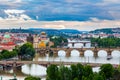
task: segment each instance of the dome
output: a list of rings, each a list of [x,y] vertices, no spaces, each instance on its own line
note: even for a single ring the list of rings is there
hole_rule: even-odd
[[[41,32],[41,35],[46,35],[46,33],[45,32]]]
[[[10,34],[6,34],[5,33],[4,38],[11,38]]]
[[[38,46],[40,48],[45,48],[46,46],[45,42],[41,41]]]

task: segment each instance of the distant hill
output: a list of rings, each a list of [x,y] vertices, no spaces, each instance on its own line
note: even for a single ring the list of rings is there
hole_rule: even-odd
[[[0,32],[4,33],[5,32],[19,33],[27,33],[36,34],[40,34],[41,32],[45,32],[49,35],[48,36],[54,35],[57,36],[66,36],[70,35],[71,37],[71,34],[80,34],[86,31],[81,32],[83,31],[79,31],[74,29],[58,29],[60,30],[56,29],[49,29],[35,28],[31,28],[29,29],[0,29]]]
[[[82,32],[83,31],[79,31],[74,29],[49,29],[35,28],[31,28],[28,30],[34,31],[38,33],[40,33],[44,31],[45,32],[48,34],[52,35],[56,35],[69,34],[81,34]]]
[[[60,29],[62,30],[58,30],[65,33],[77,34],[81,34],[82,32],[83,31],[79,31],[74,29]]]
[[[97,29],[93,31],[88,32],[90,33],[101,33],[102,32],[107,34],[120,33],[120,28],[106,28],[102,29]]]

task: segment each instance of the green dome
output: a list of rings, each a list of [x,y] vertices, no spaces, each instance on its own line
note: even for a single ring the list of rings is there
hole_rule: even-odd
[[[8,34],[6,34],[5,33],[4,38],[10,38],[12,37]]]

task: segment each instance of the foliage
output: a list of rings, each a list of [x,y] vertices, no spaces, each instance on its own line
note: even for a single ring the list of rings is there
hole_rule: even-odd
[[[71,71],[68,67],[62,66],[59,68],[59,73],[60,77],[59,75],[60,79],[58,80],[72,80],[72,76]]]
[[[66,67],[62,65],[63,66],[58,67],[55,65],[50,65],[47,69],[47,79],[45,80],[119,80],[119,79],[118,75],[117,78],[113,78],[113,73],[115,72],[113,66],[110,64],[103,64],[100,68],[100,72],[97,73],[92,71],[92,67],[88,65],[83,66],[82,64],[79,64],[75,65],[71,65],[70,67]],[[118,73],[119,73],[120,74],[119,72],[118,72],[117,71],[115,75]]]
[[[114,73],[114,69],[112,65],[110,64],[103,64],[100,68],[100,74],[105,76],[106,79],[108,79],[112,78]]]
[[[106,48],[111,47],[120,47],[120,38],[101,38],[103,39],[99,38],[92,38],[91,41],[91,43],[97,43],[97,46],[100,47],[108,47]]]
[[[2,50],[0,54],[0,60],[7,59],[17,56],[17,52],[15,51]]]
[[[47,79],[45,80],[58,80],[59,79],[58,74],[59,74],[58,71],[58,67],[55,65],[50,65],[47,69]]]
[[[24,80],[41,80],[41,78],[31,76],[27,76]]]
[[[54,46],[50,46],[53,47],[58,47],[59,46],[60,47],[65,45],[63,44],[69,42],[66,40],[68,39],[61,36],[54,36],[56,37],[52,36],[51,38],[50,36],[50,41],[54,42]]]
[[[18,55],[19,57],[20,55],[22,59],[32,59],[34,57],[35,53],[35,49],[34,49],[32,44],[30,43],[26,43],[24,44],[20,47],[16,46],[12,51],[4,50],[3,49],[0,53],[0,60],[12,58]]]
[[[104,77],[98,73],[94,73],[93,80],[104,80]]]
[[[26,43],[24,44],[19,48],[19,52],[18,55],[21,56],[22,59],[32,59],[33,58],[35,53],[35,49],[34,49],[32,44],[30,43]]]

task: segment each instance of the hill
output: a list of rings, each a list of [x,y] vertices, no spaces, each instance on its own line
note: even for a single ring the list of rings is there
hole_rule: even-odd
[[[120,33],[120,28],[106,28],[102,29],[97,29],[93,31],[88,32],[90,33],[102,33],[111,34],[116,33]]]

